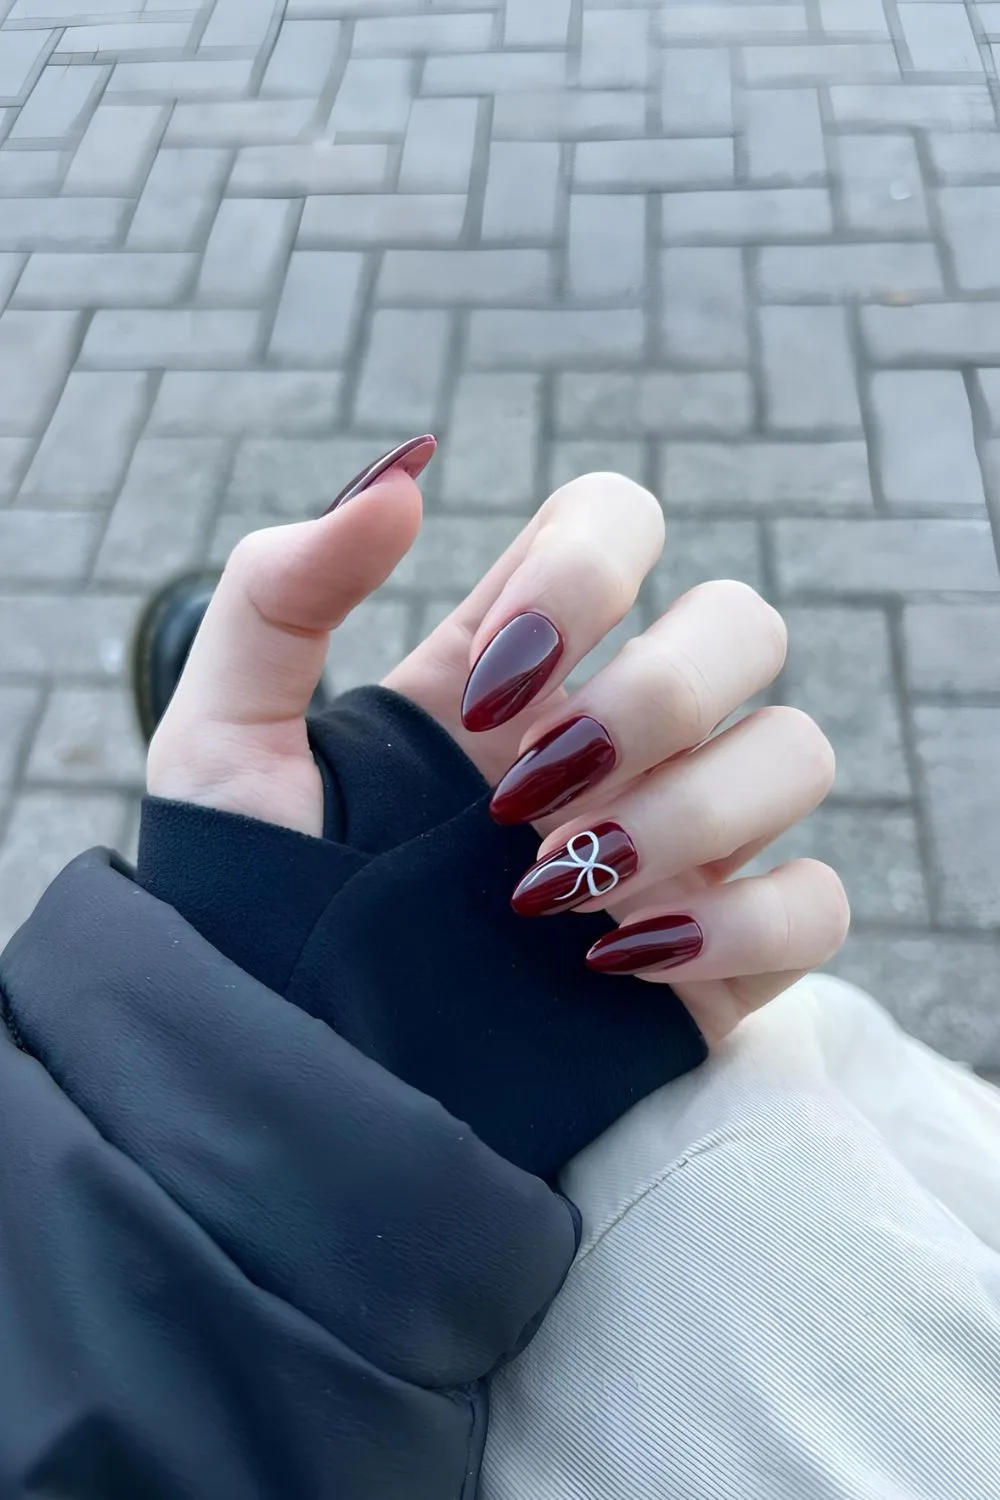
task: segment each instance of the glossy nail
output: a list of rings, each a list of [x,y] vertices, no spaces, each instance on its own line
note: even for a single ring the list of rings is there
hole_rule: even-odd
[[[638,854],[630,837],[617,822],[607,821],[573,835],[569,840],[527,871],[513,893],[511,904],[516,913],[525,916],[542,916],[570,910],[592,899],[608,897],[620,883],[635,873],[638,867]]]
[[[517,615],[499,630],[482,652],[473,667],[466,684],[461,708],[462,722],[466,729],[478,732],[492,729],[511,719],[531,702],[551,675],[563,653],[563,638],[554,624],[541,613],[530,611]]]
[[[554,728],[520,757],[508,771],[495,789],[490,805],[491,815],[501,824],[529,822],[563,807],[575,797],[601,780],[614,768],[618,754],[609,733],[590,716],[579,716]]]
[[[399,445],[382,456],[354,477],[338,494],[322,514],[328,514],[362,493],[392,469],[399,467],[412,478],[417,478],[434,454],[437,444],[433,435],[425,434]]]
[[[698,923],[690,916],[677,914],[656,917],[621,927],[597,941],[586,955],[587,964],[599,972],[611,974],[634,974],[649,970],[670,968],[690,961],[698,956],[704,944],[704,935]]]

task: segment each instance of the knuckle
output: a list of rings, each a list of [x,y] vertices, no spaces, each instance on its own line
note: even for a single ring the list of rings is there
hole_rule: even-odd
[[[767,649],[769,662],[775,672],[779,671],[787,656],[788,630],[783,616],[752,586],[741,580],[725,578],[711,581],[697,587],[711,594],[712,605],[733,621],[735,627],[742,631],[752,631]]]
[[[250,581],[255,577],[263,564],[275,532],[278,528],[264,528],[246,534],[234,546],[225,565],[225,572],[244,581]]]
[[[718,717],[715,691],[711,682],[695,658],[687,653],[675,652],[663,665],[663,691],[661,701],[664,719],[673,736],[681,729],[686,742],[690,744],[700,743],[712,733]]]
[[[850,929],[851,913],[849,899],[841,877],[830,865],[813,858],[800,858],[780,867],[774,874],[781,877],[770,882],[775,895],[781,894],[786,911],[790,910],[789,894],[796,890],[795,906],[808,914],[808,926],[812,945],[806,961],[814,965],[825,963],[842,947]]]

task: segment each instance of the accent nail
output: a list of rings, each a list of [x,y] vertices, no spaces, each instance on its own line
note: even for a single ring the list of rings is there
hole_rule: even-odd
[[[622,927],[598,940],[586,955],[587,964],[599,972],[611,974],[633,974],[655,969],[672,968],[696,958],[703,948],[704,935],[700,925],[691,917],[684,914],[655,917]]]
[[[392,469],[399,467],[412,478],[416,479],[434,454],[437,444],[434,435],[426,434],[403,443],[386,453],[354,477],[339,493],[321,514],[327,515],[365,491]]]
[[[543,916],[571,910],[592,899],[608,897],[622,881],[635,873],[638,867],[638,854],[630,837],[617,822],[607,821],[573,835],[569,840],[527,871],[513,893],[511,904],[516,913],[525,916]]]
[[[605,777],[617,763],[617,752],[609,734],[596,720],[588,716],[579,716],[556,727],[528,749],[508,771],[495,789],[490,805],[491,816],[501,824],[529,822],[559,809]]]
[[[461,712],[464,728],[477,732],[493,729],[511,719],[531,702],[551,675],[563,653],[564,641],[556,626],[543,614],[531,610],[517,615],[501,628],[484,649],[473,666],[464,691]]]

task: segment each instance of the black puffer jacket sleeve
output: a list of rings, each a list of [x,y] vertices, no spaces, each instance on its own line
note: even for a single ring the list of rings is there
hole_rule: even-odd
[[[98,849],[80,857],[59,877],[0,959],[0,1489],[3,1500],[58,1496],[63,1500],[472,1500],[485,1421],[484,1377],[527,1338],[567,1271],[575,1244],[572,1210],[540,1181],[492,1152],[467,1126],[221,954],[176,911],[139,887],[116,858]]]

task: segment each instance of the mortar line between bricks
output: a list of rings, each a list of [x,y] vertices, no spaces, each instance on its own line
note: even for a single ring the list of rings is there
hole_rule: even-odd
[[[873,510],[876,515],[890,515],[890,510],[884,494],[881,476],[881,437],[873,403],[871,373],[866,358],[860,324],[859,305],[855,302],[847,305],[845,312],[848,339],[866,449],[866,460],[873,503]]]
[[[272,278],[267,291],[259,301],[258,337],[257,341],[259,361],[263,369],[271,367],[269,351],[280,304],[291,267],[292,256],[296,253],[296,244],[305,201],[304,197],[281,200],[290,203],[290,222],[286,230],[282,265],[278,273]]]
[[[336,431],[341,431],[350,426],[353,398],[360,386],[362,363],[369,343],[375,308],[376,283],[381,270],[384,252],[378,248],[368,247],[360,281],[355,324],[351,333],[342,367],[343,377],[337,405]]]
[[[249,87],[252,98],[258,97],[263,78],[286,15],[287,0],[277,0],[272,12],[268,27],[263,40],[257,49],[250,75]]]
[[[19,794],[27,789],[27,769],[35,742],[49,705],[54,687],[52,676],[46,675],[41,678],[33,677],[33,684],[41,687],[33,713],[29,714],[14,763],[13,770],[8,786],[9,795],[7,817],[0,817],[0,848],[2,848],[9,826],[8,820]]]
[[[90,565],[84,575],[83,592],[89,592],[94,580],[94,571],[109,529],[140,439],[147,427],[162,381],[163,371],[146,371],[144,383],[144,398],[141,411],[130,428],[126,446],[127,457],[121,471],[121,479],[113,496],[104,509],[102,521],[98,524],[98,544],[93,553]]]
[[[997,492],[1000,465],[991,465],[988,458],[991,435],[991,424],[979,387],[975,367],[967,365],[961,372],[971,412],[974,444],[983,484],[986,513],[991,526],[995,553],[1000,568],[1000,496]]]
[[[206,571],[217,572],[217,568],[211,567],[205,561],[210,555],[210,545],[221,517],[225,511],[228,492],[237,461],[238,453],[243,441],[243,435],[239,434],[224,442],[224,459],[220,466],[215,496],[206,509],[197,557],[192,561],[192,569],[197,568],[199,560]]]

